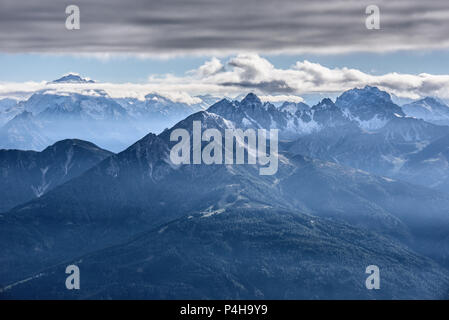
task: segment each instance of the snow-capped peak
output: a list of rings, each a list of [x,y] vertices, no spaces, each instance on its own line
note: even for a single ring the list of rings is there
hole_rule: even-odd
[[[88,78],[84,78],[79,75],[80,74],[73,73],[69,73],[65,75],[64,75],[60,78],[53,81],[50,83],[94,83],[96,82]]]
[[[376,87],[366,86],[361,89],[357,88],[346,91],[338,97],[335,104],[350,118],[356,120],[360,123],[364,123],[366,127],[375,127],[382,126],[390,120],[396,117],[401,117],[405,116],[403,110],[397,105],[392,102],[391,97],[387,92],[381,90]]]

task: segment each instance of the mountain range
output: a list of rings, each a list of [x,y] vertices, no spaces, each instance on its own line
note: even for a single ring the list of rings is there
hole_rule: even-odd
[[[170,133],[177,128],[192,130],[193,121],[201,121],[203,127],[221,131],[238,126],[246,128],[282,128],[282,122],[293,114],[262,102],[253,94],[249,94],[240,102],[221,100],[204,111],[195,113],[158,135],[149,134],[122,152],[110,155],[83,173],[50,191],[3,214],[0,220],[1,268],[0,279],[3,297],[60,298],[74,298],[74,293],[58,289],[62,266],[72,262],[80,266],[86,277],[87,288],[80,297],[93,298],[181,298],[185,297],[214,298],[444,298],[448,293],[448,258],[449,196],[437,191],[365,172],[332,162],[309,158],[286,149],[281,152],[279,170],[275,176],[259,176],[256,165],[173,165],[169,158],[169,151],[175,142],[170,141]],[[319,132],[341,128],[363,130],[330,100],[326,99],[319,104],[299,114],[309,113]],[[385,290],[377,294],[363,288],[364,266],[377,263],[385,268]],[[392,122],[403,118],[392,115]],[[393,139],[404,136],[385,135]]]
[[[188,115],[159,134],[149,133],[121,152],[114,154],[85,141],[67,140],[59,142],[41,152],[5,150],[0,153],[2,175],[10,178],[1,182],[0,188],[9,192],[4,199],[13,199],[0,216],[0,298],[113,298],[288,299],[308,298],[317,299],[353,298],[360,299],[449,298],[449,195],[446,191],[448,172],[444,164],[449,128],[410,116],[399,106],[393,103],[389,94],[374,87],[346,91],[334,101],[326,99],[311,107],[303,103],[282,103],[278,108],[250,93],[240,101],[225,99],[215,102],[208,108]],[[174,165],[170,160],[170,150],[176,142],[169,138],[175,129],[184,129],[191,133],[194,121],[201,121],[202,127],[223,132],[228,129],[279,129],[280,142],[279,169],[274,176],[260,176],[257,165],[188,164]],[[95,98],[73,95],[63,97],[38,96],[18,104],[24,108],[25,116],[37,121],[49,121],[52,109],[60,116],[69,114],[81,121],[103,121],[105,115],[126,125],[128,117],[141,117],[147,112],[163,115],[168,104],[181,115],[184,105],[177,106],[157,95],[148,95],[143,103],[128,99],[114,100],[102,95]],[[65,266],[76,263],[81,269],[82,291],[64,290]],[[381,268],[382,290],[367,290],[364,286],[366,266],[374,264]],[[111,112],[93,112],[93,104]],[[47,98],[51,101],[44,105],[32,102]]]
[[[135,98],[112,98],[103,89],[87,89],[80,93],[67,90],[50,88],[35,92],[25,100],[19,101],[7,98],[0,100],[0,149],[16,149],[40,151],[49,145],[61,140],[75,138],[90,141],[102,147],[115,152],[122,150],[149,132],[160,132],[189,115],[206,107],[218,99],[212,96],[206,95],[197,98],[200,102],[191,105],[181,102],[177,102],[158,94],[150,93],[142,100]],[[68,74],[59,79],[50,82],[49,84],[96,84],[93,80],[86,79],[74,74]]]

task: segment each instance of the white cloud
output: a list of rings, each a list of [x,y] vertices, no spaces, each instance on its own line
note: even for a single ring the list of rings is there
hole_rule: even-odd
[[[143,99],[146,94],[154,92],[164,95],[173,100],[191,104],[199,102],[195,95],[208,94],[233,97],[251,91],[264,97],[266,101],[277,101],[284,100],[297,102],[302,101],[301,95],[313,93],[338,93],[356,87],[362,87],[366,85],[377,86],[399,97],[408,98],[418,98],[424,96],[437,96],[445,99],[449,99],[449,75],[434,75],[425,73],[419,74],[389,73],[381,75],[369,74],[356,69],[343,67],[339,68],[331,68],[305,60],[299,61],[288,69],[277,68],[267,60],[257,55],[251,54],[240,54],[226,61],[214,58],[206,62],[196,70],[191,70],[183,76],[176,76],[171,74],[153,75],[148,78],[148,82],[143,84],[129,83],[57,84],[49,84],[45,82],[0,83],[0,96],[24,96],[38,90],[45,90],[67,91],[85,93],[94,90],[103,90],[113,97],[134,97]]]
[[[214,75],[223,70],[224,67],[220,60],[215,57],[214,56],[211,60],[207,61],[201,66],[196,70],[192,70],[191,74],[192,73],[200,77],[200,78]]]
[[[304,102],[304,100],[302,97],[294,95],[258,95],[262,102],[263,101],[274,103],[283,102],[293,102],[295,103]]]

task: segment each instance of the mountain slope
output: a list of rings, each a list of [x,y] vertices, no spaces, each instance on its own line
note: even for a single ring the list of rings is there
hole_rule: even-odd
[[[41,152],[13,150],[0,150],[0,170],[2,178],[0,182],[0,212],[4,212],[15,206],[41,196],[55,187],[79,175],[113,153],[99,148],[91,143],[75,139],[61,141],[47,148]]]
[[[18,114],[22,111],[24,111],[17,107],[18,101],[14,99],[5,98],[0,100],[0,127],[12,119]]]
[[[395,178],[400,176],[401,169],[408,160],[428,145],[449,134],[449,127],[433,125],[422,120],[410,118],[393,118],[380,129],[369,131],[363,130],[352,123],[334,128],[326,128],[312,135],[303,136],[294,141],[284,144],[282,148],[293,153],[320,159],[363,170],[379,175]],[[422,184],[415,180],[406,180],[410,182]],[[431,185],[423,184],[430,187]]]
[[[443,299],[448,297],[449,278],[447,273],[434,263],[378,235],[322,219],[278,209],[232,208],[212,215],[193,213],[144,233],[124,244],[86,255],[49,269],[41,270],[27,280],[4,287],[0,294],[1,298],[56,299],[357,299]],[[65,281],[65,266],[74,263],[81,269],[81,290],[66,290],[63,285]],[[379,266],[381,274],[381,290],[366,290],[365,285],[365,267],[374,264]]]
[[[407,160],[401,168],[401,170],[397,173],[397,177],[404,180],[413,182],[417,184],[426,185],[447,193],[449,192],[449,135],[446,135],[432,142],[417,152],[410,155]]]
[[[21,103],[26,110],[36,115],[41,119],[46,120],[83,120],[88,121],[97,120],[126,120],[127,115],[125,110],[116,102],[104,93],[100,92],[96,95],[85,95],[74,93],[55,94],[43,91],[33,94],[29,99]]]
[[[402,108],[404,112],[407,116],[413,117],[424,120],[431,123],[442,125],[449,125],[449,107],[442,102],[434,98],[430,97],[425,98],[408,104],[403,105]]]
[[[310,106],[302,102],[297,103],[291,102],[284,102],[279,108],[280,111],[287,112],[293,115],[297,113],[297,112],[306,111],[310,109]]]
[[[25,111],[17,115],[3,126],[0,129],[0,149],[11,149],[34,150],[41,150],[50,144],[50,140],[46,134],[43,124],[29,112]]]

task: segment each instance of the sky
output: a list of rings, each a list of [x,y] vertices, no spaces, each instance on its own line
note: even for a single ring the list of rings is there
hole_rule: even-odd
[[[144,58],[131,55],[121,56],[113,56],[106,58],[90,57],[71,55],[63,55],[35,53],[0,53],[0,81],[50,81],[58,78],[64,74],[75,72],[95,80],[105,82],[135,82],[142,83],[147,81],[149,76],[153,74],[172,74],[180,76],[191,70],[199,67],[214,55],[188,55],[170,58],[148,57]],[[381,53],[371,53],[361,52],[329,55],[323,54],[297,54],[261,55],[273,63],[276,67],[285,69],[290,67],[298,61],[308,60],[331,68],[342,67],[354,68],[369,73],[377,75],[392,72],[416,74],[424,73],[439,74],[449,74],[449,49],[441,49],[439,50],[427,50],[405,51]],[[232,56],[219,57],[228,61]]]
[[[282,96],[297,100],[302,96],[319,92],[340,92],[354,86],[375,85],[404,98],[417,98],[428,95],[449,99],[449,0],[420,1],[416,0],[339,0],[323,1],[301,0],[226,0],[166,0],[162,1],[146,0],[76,0],[70,1],[34,0],[28,1],[2,0],[0,14],[0,95],[28,92],[44,88],[46,83],[72,71],[103,84],[102,88],[121,96],[127,94],[140,96],[149,91],[162,91],[180,97],[209,93],[216,95],[236,95],[249,90],[268,97]],[[67,16],[66,7],[73,4],[80,8],[80,30],[67,30],[65,25]],[[379,9],[380,29],[367,29],[366,22],[372,12],[366,13],[367,6],[375,4]]]

